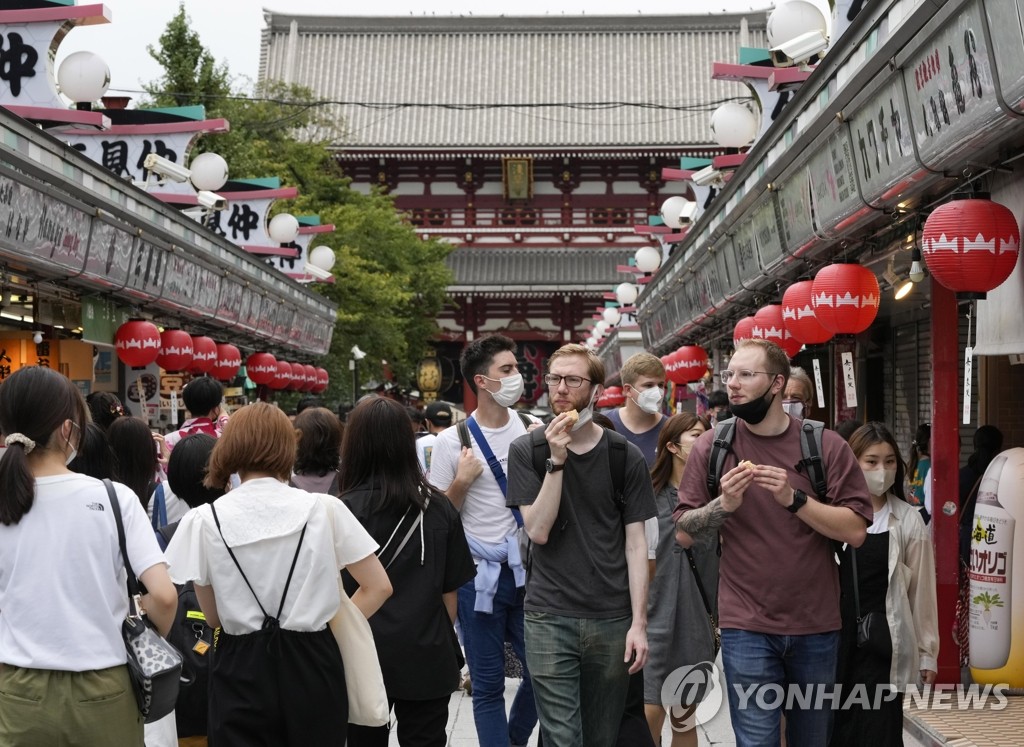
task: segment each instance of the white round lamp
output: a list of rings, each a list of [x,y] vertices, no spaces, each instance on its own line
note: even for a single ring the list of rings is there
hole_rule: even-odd
[[[682,228],[682,222],[680,218],[682,211],[686,205],[687,201],[685,197],[681,196],[672,196],[665,200],[661,207],[660,212],[661,217],[665,224],[671,228]]]
[[[282,244],[286,244],[294,241],[298,235],[299,227],[298,221],[293,215],[286,213],[281,213],[272,218],[268,226],[268,233],[271,239],[276,242]]]
[[[825,9],[827,3],[823,0],[785,0],[778,4],[768,17],[766,30],[770,48],[775,48],[791,40],[811,32],[818,31],[827,38],[830,32],[830,15]]]
[[[636,285],[628,282],[623,282],[616,287],[614,292],[618,303],[622,306],[628,306],[633,304],[637,300],[638,292]]]
[[[310,253],[308,263],[320,269],[329,272],[333,267],[336,261],[336,256],[333,250],[329,247],[325,245],[314,247]]]
[[[197,190],[201,190],[215,192],[223,187],[229,178],[228,166],[225,159],[217,153],[207,152],[197,156],[190,162],[189,167],[191,174],[190,178],[193,185]]]
[[[739,148],[748,145],[757,134],[759,122],[756,116],[748,107],[736,102],[727,102],[721,106],[712,114],[710,126],[712,135],[716,142],[723,147],[730,148]]]
[[[657,248],[646,246],[638,249],[635,255],[636,266],[642,273],[653,273],[660,267],[661,261],[661,253]]]
[[[87,51],[80,51],[68,55],[61,64],[57,74],[58,83],[61,93],[75,103],[87,103],[99,100],[108,90],[110,82],[110,71],[105,61],[97,54]]]
[[[614,307],[607,307],[603,310],[602,315],[603,321],[607,322],[611,326],[616,326],[621,320],[621,314],[618,308]]]

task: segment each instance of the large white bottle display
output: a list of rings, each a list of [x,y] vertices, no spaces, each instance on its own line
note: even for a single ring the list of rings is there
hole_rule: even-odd
[[[1024,514],[1024,447],[1004,451],[992,461],[980,482],[972,526],[969,578],[970,584],[970,665],[975,682],[982,684],[1009,683],[1011,687],[1024,687],[1024,568],[1024,545],[1016,554],[1018,558],[1015,563],[1014,543],[1018,516]]]

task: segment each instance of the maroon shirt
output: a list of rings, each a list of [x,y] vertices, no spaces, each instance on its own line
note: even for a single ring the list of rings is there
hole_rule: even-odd
[[[743,505],[721,525],[722,556],[720,570],[719,605],[720,627],[772,634],[797,635],[834,631],[841,628],[838,571],[831,540],[813,530],[798,517],[779,505],[770,492],[752,482],[745,490]],[[792,488],[805,490],[810,501],[816,498],[806,474],[795,470],[802,457],[799,421],[791,418],[790,426],[779,436],[757,436],[749,432],[744,422],[737,420],[732,447],[724,462],[723,475],[743,460],[787,468]],[[848,507],[871,524],[873,511],[863,473],[849,446],[834,431],[823,431],[823,455],[829,492],[825,502],[831,505]],[[687,510],[703,506],[711,500],[706,484],[709,458],[714,436],[714,430],[704,433],[692,447],[680,486],[676,518]]]

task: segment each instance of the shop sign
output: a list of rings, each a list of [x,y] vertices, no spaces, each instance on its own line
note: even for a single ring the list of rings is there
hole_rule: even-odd
[[[991,36],[992,52],[992,59],[997,69],[999,85],[1003,100],[1016,109],[1020,111],[1020,103],[1024,95],[1024,36],[1022,36],[1022,18],[1024,11],[1022,0],[1011,1],[1003,0],[999,2],[986,2],[984,7]]]
[[[79,273],[84,267],[88,243],[90,218],[86,213],[6,176],[0,176],[0,247],[26,260],[41,271],[52,274],[55,266],[73,274]]]
[[[783,240],[791,252],[795,253],[814,239],[810,190],[810,184],[806,168],[800,168],[779,184],[778,203],[781,216],[781,224]]]
[[[871,204],[890,199],[902,193],[914,179],[915,173],[920,173],[914,154],[911,130],[900,78],[894,75],[865,102],[855,107],[850,119],[850,129],[855,155],[855,162],[864,200]]]
[[[220,275],[177,252],[168,258],[166,278],[163,289],[163,300],[175,305],[186,314],[195,318],[213,317],[216,312],[220,289]]]
[[[81,300],[82,341],[95,344],[108,345],[113,345],[116,330],[129,320],[130,314],[128,308],[118,306],[111,300],[96,296],[84,295]]]
[[[137,238],[113,224],[94,218],[88,253],[82,277],[86,279],[92,284],[103,288],[121,288],[126,285],[131,266],[132,253]]]
[[[244,287],[241,291],[237,320],[239,326],[249,330],[255,330],[257,326],[257,320],[262,311],[262,295],[251,287]]]
[[[737,265],[740,283],[745,285],[754,280],[761,275],[761,268],[759,264],[752,220],[747,219],[740,222],[737,230],[733,238],[733,244]]]
[[[825,139],[819,138],[811,147],[812,154],[808,167],[811,189],[812,211],[815,233],[822,238],[831,238],[835,233],[834,229],[840,222],[863,206],[857,191],[852,154],[849,141],[844,132],[834,132]]]
[[[752,226],[760,260],[760,264],[764,271],[769,272],[780,262],[783,256],[783,247],[779,232],[779,223],[777,218],[774,200],[769,196],[761,204],[754,208],[752,215]]]
[[[143,182],[153,178],[152,190],[167,194],[195,196],[196,192],[190,181],[178,182],[168,179],[157,185],[160,177],[144,169],[145,159],[152,154],[184,166],[185,158],[197,133],[191,132],[154,134],[96,134],[80,135],[61,133],[61,137],[73,148],[119,177],[130,181]],[[119,130],[131,129],[131,126],[120,126]]]
[[[242,297],[243,287],[239,282],[224,277],[221,282],[221,291],[216,317],[227,326],[232,326],[239,321],[239,311]],[[246,319],[251,320],[252,316]]]
[[[147,301],[153,301],[160,297],[166,270],[165,266],[169,252],[162,247],[151,242],[140,239],[135,250],[127,283],[124,290],[131,295]]]
[[[715,266],[715,274],[720,284],[720,297],[722,301],[727,300],[730,296],[730,290],[734,287],[733,278],[736,270],[730,270],[729,265],[729,260],[731,253],[731,246],[727,244],[721,244],[714,253],[713,258]]]

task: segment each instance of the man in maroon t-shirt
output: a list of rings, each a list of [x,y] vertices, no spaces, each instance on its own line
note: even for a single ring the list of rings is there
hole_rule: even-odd
[[[714,432],[709,430],[693,445],[679,489],[680,502],[676,510],[677,540],[684,546],[720,532],[722,550],[719,596],[719,620],[722,631],[722,652],[733,727],[738,745],[778,744],[781,714],[792,687],[819,697],[820,686],[834,686],[840,622],[838,575],[831,540],[861,546],[873,515],[866,483],[856,458],[842,438],[827,429],[822,435],[822,456],[827,474],[828,496],[816,496],[807,475],[797,468],[802,458],[800,422],[784,412],[782,401],[790,370],[787,356],[776,344],[762,340],[743,340],[722,375],[736,422],[732,447],[724,463],[717,497],[710,496],[706,482]],[[831,721],[831,700],[817,701],[818,707],[787,709],[787,742],[792,745],[826,745]],[[777,704],[780,686],[785,699]]]

